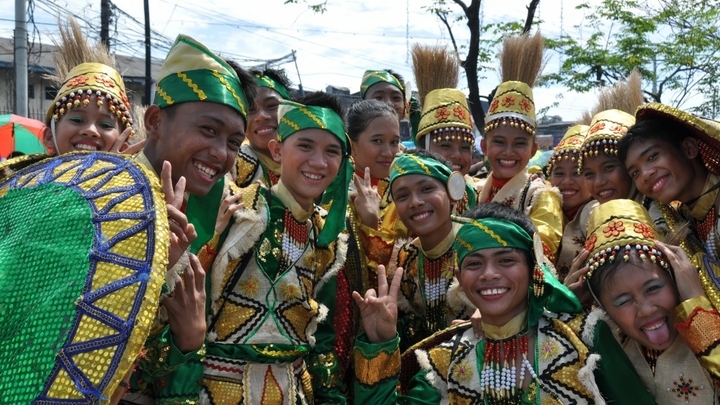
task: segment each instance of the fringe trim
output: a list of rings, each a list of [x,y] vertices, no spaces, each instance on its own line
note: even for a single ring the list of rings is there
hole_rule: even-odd
[[[178,282],[182,283],[183,281],[180,275],[190,264],[189,261],[189,256],[186,250],[181,256],[176,264],[172,268],[168,270],[165,276],[165,283],[168,289],[168,291],[162,295],[161,300],[165,297],[173,294],[175,287]]]
[[[231,271],[234,269],[227,269],[229,262],[236,259],[249,252],[265,231],[267,227],[267,211],[269,208],[263,198],[258,201],[259,206],[257,211],[248,207],[238,211],[233,214],[234,222],[231,226],[227,239],[223,243],[213,264],[211,278],[211,289],[212,309],[214,314],[217,310],[216,303],[222,293],[223,281],[227,271]],[[259,192],[257,188],[253,192]]]
[[[474,312],[476,308],[474,304],[469,300],[463,290],[462,290],[458,280],[454,277],[448,289],[446,296],[446,301],[448,305],[454,312],[456,314],[461,316],[467,314],[465,315],[471,316]]]
[[[595,400],[595,403],[599,405],[605,405],[606,403],[595,381],[593,372],[597,369],[597,365],[601,358],[600,354],[590,354],[588,357],[585,365],[578,371],[578,379],[587,390],[591,392]]]
[[[589,313],[586,318],[585,325],[581,332],[581,338],[585,344],[589,347],[594,347],[594,338],[596,326],[599,321],[603,321],[607,323],[608,320],[607,315],[604,310],[597,308]]]
[[[334,276],[344,267],[347,255],[348,247],[348,240],[349,236],[347,232],[342,232],[338,237],[338,238],[335,242],[335,257],[333,262],[330,267],[317,282],[314,288],[314,294],[318,294],[320,290],[329,279]]]
[[[325,320],[328,316],[329,310],[325,305],[319,304],[318,313],[309,323],[306,329],[306,333],[308,344],[312,347],[314,347],[316,342],[315,333],[317,329],[319,323]]]

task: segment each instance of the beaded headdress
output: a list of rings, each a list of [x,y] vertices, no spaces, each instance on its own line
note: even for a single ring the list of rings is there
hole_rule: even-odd
[[[593,109],[594,114],[589,125],[589,128],[582,145],[579,166],[582,170],[583,159],[592,156],[597,156],[601,153],[617,156],[619,140],[626,134],[628,130],[635,122],[634,112],[643,101],[642,86],[642,80],[638,71],[634,69],[626,80],[618,81],[612,86],[601,91],[598,97],[598,101]]]
[[[538,32],[533,36],[526,34],[516,37],[509,37],[504,40],[501,59],[501,70],[503,83],[498,86],[489,107],[485,120],[484,132],[486,133],[501,126],[509,126],[519,128],[534,136],[537,124],[532,87],[536,84],[545,62],[543,54],[544,50],[544,44],[542,36]]]
[[[594,116],[588,130],[584,140],[580,148],[580,158],[579,167],[582,168],[583,159],[592,156],[597,156],[601,153],[608,155],[618,155],[618,144],[620,140],[627,132],[630,127],[635,124],[635,119],[632,115],[622,111],[613,109],[602,111]]]
[[[343,154],[338,173],[324,193],[322,203],[327,209],[328,213],[326,221],[317,241],[320,246],[325,246],[334,241],[345,228],[345,215],[347,206],[349,185],[355,169],[349,159],[350,155],[350,141],[346,133],[343,119],[331,109],[317,106],[306,106],[302,104],[283,100],[280,105],[278,113],[279,121],[277,135],[279,143],[298,132],[307,129],[321,129],[329,132],[340,140]]]
[[[389,181],[389,187],[392,194],[392,184],[398,178],[405,175],[418,174],[431,177],[437,179],[447,187],[448,194],[451,200],[458,201],[463,198],[467,188],[471,191],[473,191],[466,181],[461,173],[452,170],[441,162],[434,159],[410,153],[406,153],[397,156],[394,160],[391,167]],[[468,195],[475,195],[473,193]]]
[[[496,218],[488,217],[474,220],[465,224],[458,230],[454,247],[462,270],[462,264],[465,257],[477,250],[496,248],[513,248],[533,253],[534,263],[529,293],[530,297],[528,315],[528,326],[534,326],[545,309],[552,312],[574,313],[582,310],[582,306],[573,293],[553,276],[543,259],[542,243],[536,232],[532,237],[522,228],[513,222]]]
[[[720,122],[708,119],[700,118],[681,110],[659,103],[650,103],[639,107],[636,112],[636,118],[638,122],[651,119],[655,117],[664,117],[672,119],[688,128],[690,134],[698,139],[700,156],[706,168],[710,171],[716,174],[720,174]]]
[[[265,87],[275,91],[285,100],[291,100],[292,98],[290,95],[289,90],[281,83],[275,80],[271,77],[266,75],[256,74],[255,73],[254,78],[255,82],[261,87]]]
[[[465,95],[459,90],[446,88],[430,91],[424,98],[423,109],[414,143],[420,147],[422,137],[430,136],[425,140],[427,148],[430,139],[434,142],[453,140],[460,140],[467,143],[474,144],[474,136],[470,112]]]
[[[568,129],[563,137],[554,150],[547,164],[547,172],[552,173],[552,166],[556,163],[563,160],[570,160],[573,162],[578,162],[580,155],[580,149],[587,131],[589,127],[584,125],[574,125]]]
[[[364,97],[368,89],[375,84],[385,82],[390,84],[398,88],[403,94],[405,97],[405,87],[395,76],[388,72],[384,70],[366,70],[362,78],[360,90],[361,98],[365,98]]]
[[[164,198],[158,178],[151,170],[115,154],[98,152],[91,154],[73,152],[51,158],[21,169],[0,182],[0,226],[4,231],[0,244],[0,302],[3,314],[0,318],[0,390],[4,398],[15,404],[106,403],[131,369],[142,350],[155,319],[168,262],[169,226]]]
[[[85,39],[79,26],[74,19],[70,19],[68,27],[59,26],[60,41],[55,43],[59,48],[53,55],[56,73],[46,77],[59,87],[57,94],[46,115],[45,123],[52,128],[57,121],[65,114],[75,108],[87,107],[92,101],[99,107],[106,105],[111,113],[117,116],[122,125],[121,131],[126,128],[132,128],[133,122],[130,112],[131,108],[126,92],[123,79],[116,69],[114,57],[110,55],[106,47],[100,43],[90,46]]]
[[[165,60],[159,72],[154,101],[161,109],[177,104],[188,102],[210,102],[225,105],[237,111],[246,119],[248,110],[246,97],[237,74],[233,68],[225,61],[196,40],[184,35],[178,35]]]
[[[649,214],[642,205],[632,200],[616,199],[600,205],[592,212],[589,219],[588,232],[585,247],[590,253],[587,263],[589,270],[584,278],[590,279],[596,270],[606,264],[619,260],[628,261],[633,252],[638,255],[641,260],[650,260],[659,264],[666,269],[668,265],[660,252],[655,248],[656,232]]]

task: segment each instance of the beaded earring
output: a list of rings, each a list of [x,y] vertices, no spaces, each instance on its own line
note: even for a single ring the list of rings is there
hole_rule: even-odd
[[[542,267],[543,253],[542,242],[538,234],[539,233],[533,233],[533,241],[535,260],[535,265],[533,271],[533,293],[536,297],[541,297],[544,293],[544,285],[545,287],[544,272]]]

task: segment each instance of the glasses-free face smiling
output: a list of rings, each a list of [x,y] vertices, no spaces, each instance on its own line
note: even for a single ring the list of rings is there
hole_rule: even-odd
[[[620,264],[616,272],[608,277],[604,283],[599,297],[600,303],[610,317],[626,335],[646,347],[658,350],[665,350],[674,342],[677,332],[673,324],[673,316],[675,308],[679,303],[677,291],[668,271],[649,260],[638,261],[639,263],[632,262]]]
[[[281,143],[276,140],[271,140],[268,145],[274,160],[281,163],[281,176],[282,182],[295,199],[305,210],[309,210],[314,204],[314,199],[320,196],[326,190],[338,173],[343,157],[342,147],[339,139],[327,130],[313,128],[299,131],[289,136]]]
[[[418,174],[407,174],[399,177],[393,181],[391,190],[398,214],[404,225],[414,234],[418,236],[424,249],[429,250],[438,245],[452,230],[452,223],[451,216],[452,208],[445,184],[439,180],[429,176]]]
[[[612,156],[604,153],[600,153],[596,156],[591,156],[583,158],[582,172],[589,190],[591,194],[598,202],[603,203],[616,199],[624,199],[631,198],[630,194],[632,189],[632,180],[628,175],[624,167],[617,156]]]
[[[525,253],[519,249],[501,248],[480,249],[471,253],[463,259],[460,271],[456,270],[456,275],[464,292],[470,300],[481,311],[483,322],[493,325],[500,326],[504,325],[527,308],[530,277],[530,271]]]
[[[485,154],[491,167],[494,178],[504,180],[510,179],[525,169],[529,161],[536,152],[538,147],[532,135],[519,128],[507,126],[500,126],[489,131],[481,142],[481,147]]]
[[[573,161],[568,159],[563,159],[552,165],[551,180],[551,185],[558,187],[563,199],[563,208],[566,212],[579,206],[585,202],[590,198],[590,193],[587,187],[585,179],[578,171],[578,164],[577,160]]]
[[[364,99],[368,100],[372,99],[384,102],[394,108],[400,118],[405,117],[405,101],[404,96],[398,87],[386,82],[379,82],[369,87],[365,94]]]
[[[121,133],[118,116],[110,113],[107,106],[98,107],[96,103],[91,103],[87,106],[75,108],[67,111],[55,124],[55,138],[57,145],[57,153],[62,154],[74,151],[108,151],[114,145]],[[47,131],[48,136],[43,140],[47,149],[55,150],[56,146],[49,131]]]
[[[273,90],[266,87],[259,87],[258,92],[257,103],[254,109],[248,116],[248,125],[246,133],[247,138],[254,150],[269,156],[268,142],[277,137],[278,117],[278,109],[281,98],[280,94]]]

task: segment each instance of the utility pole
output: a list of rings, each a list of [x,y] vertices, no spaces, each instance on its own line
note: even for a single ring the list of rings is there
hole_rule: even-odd
[[[109,36],[109,27],[111,18],[110,5],[110,0],[101,0],[101,31],[100,29],[101,42],[108,50],[110,49]]]
[[[292,49],[292,56],[296,69],[298,76],[298,81],[299,83],[298,88],[300,97],[302,97],[305,95],[302,84],[299,69],[297,64],[296,55],[296,51]]]
[[[144,104],[148,105],[152,104],[151,95],[152,84],[151,65],[150,19],[149,12],[149,0],[144,0],[145,26],[145,96],[145,100]]]
[[[16,104],[14,113],[19,116],[28,117],[28,45],[27,22],[27,9],[26,0],[15,0],[15,19],[14,42],[15,85],[16,85],[15,98]]]

